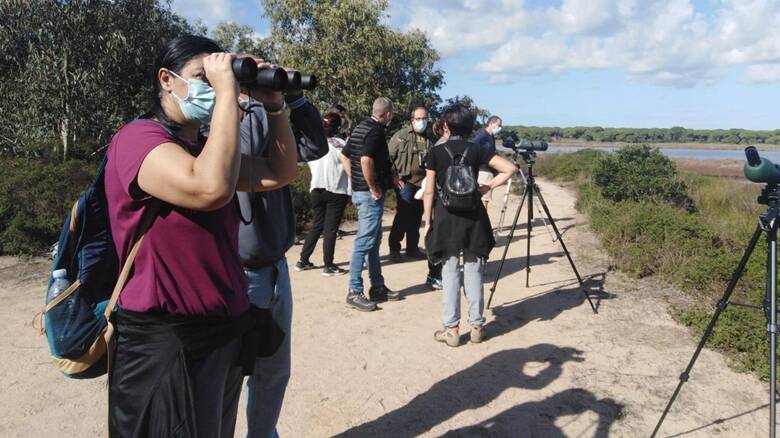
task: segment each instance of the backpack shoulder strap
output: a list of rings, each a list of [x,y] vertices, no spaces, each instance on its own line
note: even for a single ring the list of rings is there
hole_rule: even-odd
[[[145,235],[151,227],[154,220],[161,207],[162,201],[154,199],[144,212],[137,230],[135,242],[123,266],[116,283],[110,299],[104,313],[105,319],[109,319],[117,303],[122,290],[127,280],[135,258]]]
[[[449,148],[449,144],[445,143],[441,145],[445,151],[449,156],[452,162],[453,161],[454,163],[454,156],[452,152]]]
[[[461,165],[465,165],[465,163],[466,157],[470,149],[471,145],[471,143],[470,142],[466,142],[466,146],[461,156],[460,163]]]

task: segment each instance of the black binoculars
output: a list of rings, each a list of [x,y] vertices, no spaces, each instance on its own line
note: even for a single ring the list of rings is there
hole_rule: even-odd
[[[298,89],[311,90],[315,89],[317,84],[317,79],[315,75],[311,74],[302,74],[296,71],[287,71],[281,68],[274,68],[258,70],[257,65],[253,59],[249,58],[238,58],[233,60],[232,67],[234,74],[241,85],[251,89],[262,89],[276,91],[282,91]]]

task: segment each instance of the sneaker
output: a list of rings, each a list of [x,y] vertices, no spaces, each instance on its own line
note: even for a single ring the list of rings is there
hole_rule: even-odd
[[[470,333],[470,341],[473,343],[481,343],[485,338],[485,331],[482,325],[472,325]]]
[[[446,328],[441,330],[437,330],[434,334],[434,338],[436,341],[445,343],[451,347],[458,347],[460,344],[460,336],[457,328]]]
[[[427,259],[427,255],[422,251],[418,248],[419,249],[410,250],[412,251],[408,250],[406,252],[406,257],[409,258],[416,260],[423,260]]]
[[[390,290],[390,289],[383,285],[378,287],[372,287],[369,291],[369,297],[371,301],[376,302],[395,301],[400,300],[401,296],[400,292]]]
[[[377,309],[376,304],[368,300],[363,293],[356,293],[350,290],[346,298],[346,303],[348,306],[360,311],[367,312],[373,311]]]
[[[404,259],[400,251],[401,250],[391,250],[389,254],[389,260],[394,263],[400,263],[404,261]]]
[[[426,284],[436,290],[442,290],[443,288],[443,284],[441,279],[429,276],[427,276],[426,279]]]
[[[300,260],[296,263],[294,267],[295,271],[304,271],[309,270],[315,268],[315,266],[313,263]]]
[[[323,270],[323,271],[321,275],[325,277],[330,277],[344,275],[348,273],[349,271],[341,268],[337,266],[326,266]]]

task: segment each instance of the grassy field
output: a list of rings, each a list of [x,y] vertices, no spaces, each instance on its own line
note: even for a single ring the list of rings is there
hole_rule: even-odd
[[[693,204],[693,208],[681,208],[648,195],[646,199],[638,199],[615,201],[604,196],[605,188],[598,184],[593,172],[605,170],[600,163],[607,154],[584,149],[576,153],[543,155],[538,159],[537,174],[555,179],[573,181],[578,189],[578,209],[589,216],[592,228],[597,232],[617,269],[637,278],[653,276],[657,280],[674,286],[685,295],[672,305],[674,318],[693,329],[693,335],[699,337],[711,316],[716,302],[721,296],[756,226],[758,215],[766,209],[755,201],[761,187],[741,179],[707,175],[717,174],[721,168],[714,164],[682,163],[681,168],[686,170],[666,179],[670,184],[672,179],[681,184]],[[709,345],[727,353],[736,369],[754,372],[763,378],[768,376],[765,318],[760,310],[730,306],[720,319]],[[731,300],[761,305],[764,293],[766,248],[762,237]],[[732,166],[727,173],[735,177]]]

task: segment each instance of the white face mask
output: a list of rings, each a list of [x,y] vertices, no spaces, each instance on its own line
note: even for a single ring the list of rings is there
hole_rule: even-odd
[[[493,129],[492,135],[498,135],[501,131],[501,126],[499,126]]]
[[[427,127],[427,121],[425,120],[418,120],[413,122],[413,128],[415,132],[419,133],[423,133]]]

